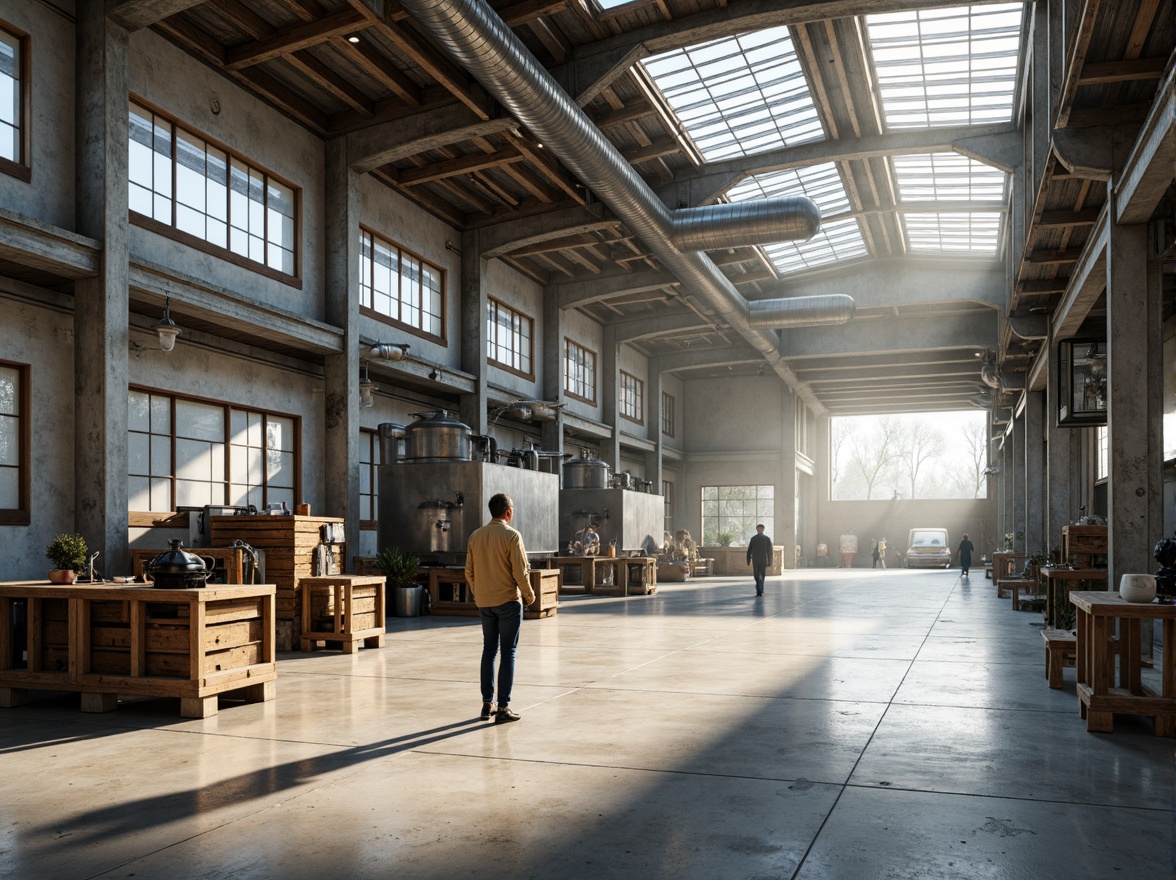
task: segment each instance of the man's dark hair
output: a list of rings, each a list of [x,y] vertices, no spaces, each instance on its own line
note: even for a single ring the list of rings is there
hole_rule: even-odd
[[[513,503],[509,496],[503,493],[498,493],[491,497],[488,504],[490,515],[495,518],[501,518],[507,511],[513,507]]]

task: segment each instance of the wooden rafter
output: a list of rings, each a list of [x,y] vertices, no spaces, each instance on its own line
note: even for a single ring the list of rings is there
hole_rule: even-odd
[[[348,80],[306,51],[299,51],[286,56],[286,61],[326,91],[333,95],[360,115],[371,117],[375,112],[372,100]]]
[[[400,186],[408,187],[483,170],[504,164],[523,161],[524,157],[512,148],[492,153],[476,153],[463,155],[411,169],[398,171],[395,175],[390,175]]]
[[[281,30],[267,38],[227,49],[225,55],[225,65],[228,69],[237,70],[252,66],[325,42],[338,35],[356,32],[365,26],[365,18],[358,12],[350,8],[328,15],[321,19]]]
[[[414,107],[419,106],[422,102],[420,87],[410,78],[402,72],[373,45],[363,37],[359,37],[354,43],[344,37],[337,37],[331,41],[334,46],[404,102]]]

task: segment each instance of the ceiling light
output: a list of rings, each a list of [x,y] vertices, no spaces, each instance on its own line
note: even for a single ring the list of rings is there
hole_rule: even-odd
[[[165,352],[169,352],[174,349],[176,337],[181,333],[180,329],[172,320],[170,314],[170,297],[165,297],[165,307],[163,317],[159,324],[155,325],[154,329],[158,336],[160,349]]]
[[[352,35],[347,38],[349,43],[356,44],[360,43],[360,38],[356,35]]]
[[[368,349],[368,356],[394,362],[401,361],[407,358],[407,353],[411,346],[409,344],[376,342],[371,344]]]

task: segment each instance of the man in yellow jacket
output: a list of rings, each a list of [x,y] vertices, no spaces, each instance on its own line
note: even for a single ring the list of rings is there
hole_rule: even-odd
[[[529,580],[530,568],[521,534],[510,525],[514,515],[513,503],[509,496],[499,493],[491,498],[488,505],[492,520],[471,534],[468,544],[465,571],[466,581],[480,611],[483,634],[480,680],[482,699],[481,717],[488,720],[493,715],[496,724],[519,720],[520,716],[509,708],[514,675],[515,658],[524,605],[534,603],[535,596]],[[499,651],[501,655],[497,683],[498,709],[494,711],[494,665]]]

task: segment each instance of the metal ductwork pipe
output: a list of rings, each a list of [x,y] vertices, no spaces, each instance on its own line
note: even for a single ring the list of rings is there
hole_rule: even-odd
[[[789,385],[800,383],[781,358],[778,333],[751,325],[749,303],[704,253],[682,252],[675,245],[673,215],[589,118],[483,0],[400,0],[402,6],[449,54],[576,175],[616,215],[691,292],[722,317],[756,349]],[[840,296],[841,306],[830,317],[830,323],[841,321],[853,308],[852,297]],[[813,306],[805,296],[787,299],[787,308],[808,312]],[[826,304],[835,297],[822,297]]]
[[[810,198],[801,197],[758,200],[681,209],[673,211],[671,239],[674,247],[682,251],[697,251],[765,244],[783,241],[808,240],[820,231],[821,219],[819,209]]]
[[[750,302],[750,323],[752,327],[777,329],[817,325],[843,324],[852,319],[854,312],[854,302],[851,297],[843,295],[818,295],[813,296],[759,300]]]

